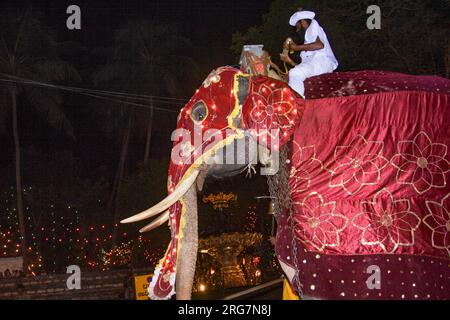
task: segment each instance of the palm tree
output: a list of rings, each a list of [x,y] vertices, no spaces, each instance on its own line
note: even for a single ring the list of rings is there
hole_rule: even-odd
[[[185,86],[185,82],[192,75],[196,74],[197,67],[193,59],[180,53],[191,45],[186,38],[179,37],[172,26],[145,21],[131,22],[119,29],[115,36],[115,45],[111,51],[112,55],[110,62],[104,66],[95,74],[94,81],[97,85],[106,85],[107,89],[131,93],[151,95],[168,95],[175,96],[180,94]],[[143,162],[147,163],[150,156],[150,151],[154,112],[154,101],[151,97],[148,102],[149,110],[139,110],[122,103],[111,107],[109,113],[115,121],[116,126],[121,127],[126,123],[125,128],[122,132],[122,148],[109,203],[109,207],[113,214],[114,224],[118,224],[119,216],[117,201],[117,192],[120,188],[124,174],[132,128],[136,125],[145,129],[145,148]],[[116,245],[118,228],[114,228],[113,237],[113,246]],[[110,117],[107,123],[112,124]]]
[[[2,81],[0,105],[1,113],[3,122],[7,113],[11,114],[15,151],[15,173],[17,210],[21,240],[21,247],[23,259],[23,271],[27,273],[28,267],[26,232],[23,205],[21,166],[21,153],[18,114],[18,97],[25,98],[36,111],[44,116],[49,125],[64,132],[73,138],[73,129],[69,121],[60,108],[61,98],[56,92],[41,87],[23,83],[23,79],[27,79],[47,83],[72,78],[78,79],[78,73],[67,63],[58,58],[55,37],[52,32],[41,23],[40,15],[29,8],[24,13],[17,10],[7,10],[0,18],[0,70]]]

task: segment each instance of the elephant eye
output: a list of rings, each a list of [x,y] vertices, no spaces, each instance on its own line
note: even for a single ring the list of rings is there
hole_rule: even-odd
[[[202,122],[206,117],[208,113],[208,111],[204,103],[202,102],[197,102],[192,108],[191,113],[191,117],[193,121],[198,122]]]

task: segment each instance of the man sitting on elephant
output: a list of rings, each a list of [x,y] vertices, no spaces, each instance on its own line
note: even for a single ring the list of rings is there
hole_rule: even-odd
[[[298,33],[304,31],[304,44],[297,45],[291,41],[287,41],[284,46],[294,51],[300,51],[301,63],[296,65],[294,61],[286,54],[280,54],[281,60],[289,64],[294,67],[289,72],[289,86],[305,98],[304,80],[310,77],[332,72],[337,68],[338,63],[332,50],[326,35],[323,29],[315,19],[315,13],[310,11],[304,11],[300,10],[292,15],[289,22],[291,26],[295,26]]]

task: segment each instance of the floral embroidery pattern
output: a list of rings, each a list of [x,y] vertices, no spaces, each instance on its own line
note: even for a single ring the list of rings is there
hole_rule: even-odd
[[[264,84],[259,87],[258,92],[252,92],[251,97],[253,107],[250,112],[250,116],[258,125],[258,129],[264,129],[268,132],[272,129],[280,129],[283,131],[287,131],[293,127],[295,123],[293,119],[296,119],[297,110],[295,105],[294,105],[289,92],[286,88],[282,88],[272,89],[269,85]]]
[[[394,200],[392,195],[387,189],[381,189],[374,197],[372,201],[362,201],[360,205],[360,211],[352,220],[353,225],[362,230],[362,237],[361,242],[363,245],[376,246],[380,246],[385,253],[394,253],[399,246],[414,246],[414,232],[419,227],[421,220],[415,213],[410,211],[410,204],[409,200],[405,199]]]
[[[362,135],[357,135],[348,146],[336,146],[334,154],[334,162],[327,168],[331,173],[329,187],[341,187],[349,194],[357,193],[364,185],[374,185],[380,181],[381,175],[381,170],[388,164],[388,160],[381,155],[383,150],[384,144],[380,141],[367,141]]]
[[[446,173],[450,171],[450,163],[445,158],[447,154],[447,146],[444,144],[432,142],[426,133],[420,131],[413,140],[400,141],[397,145],[397,153],[391,160],[392,165],[397,169],[396,181],[401,184],[409,184],[418,194],[422,194],[428,191],[432,188],[441,188],[446,186]]]
[[[426,201],[426,205],[428,210],[430,214],[424,217],[423,222],[426,226],[432,230],[432,246],[436,248],[446,250],[450,258],[450,193],[444,197],[440,203],[432,201]]]
[[[296,232],[299,236],[301,241],[312,246],[321,252],[327,247],[335,247],[340,245],[340,232],[345,229],[348,222],[348,219],[344,216],[335,212],[335,202],[324,203],[324,201],[321,195],[315,192],[313,192],[303,199],[302,203],[296,203],[297,207],[297,212],[294,218]]]
[[[323,168],[322,162],[316,158],[316,151],[314,145],[310,146],[303,147],[299,146],[295,140],[294,142],[294,152],[292,156],[292,162],[293,164],[291,168],[290,175],[289,184],[293,194],[300,193],[309,190],[311,185],[311,181],[313,177],[314,172]]]

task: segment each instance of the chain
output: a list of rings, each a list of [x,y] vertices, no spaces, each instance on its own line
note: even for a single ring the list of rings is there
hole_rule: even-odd
[[[291,245],[293,250],[293,256],[295,271],[295,282],[300,298],[303,299],[303,294],[300,283],[299,276],[299,271],[297,249],[297,245],[295,240],[294,227],[294,217],[293,219],[294,207],[290,194],[289,183],[289,163],[290,161],[288,157],[289,147],[286,145],[280,149],[279,157],[280,155],[280,167],[278,173],[274,175],[269,175],[267,179],[269,190],[274,206],[274,215],[277,223],[283,209],[289,210],[289,217],[291,225],[292,239]]]
[[[292,238],[292,243],[291,243],[293,251],[293,255],[295,270],[295,280],[297,287],[298,293],[301,299],[303,299],[304,294],[301,288],[301,285],[299,277],[299,270],[298,259],[297,248],[297,244],[295,240],[294,221],[293,215],[294,209],[292,204],[291,204],[288,209],[289,209],[289,213],[290,217]]]

